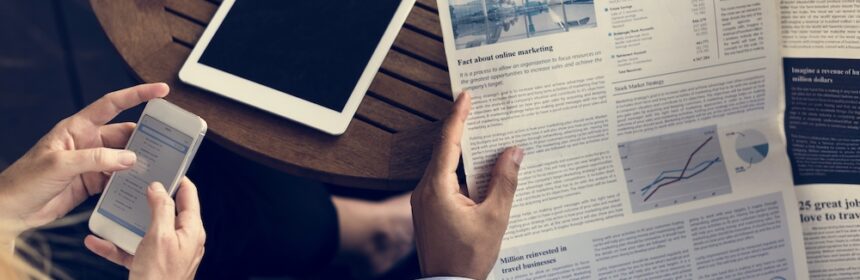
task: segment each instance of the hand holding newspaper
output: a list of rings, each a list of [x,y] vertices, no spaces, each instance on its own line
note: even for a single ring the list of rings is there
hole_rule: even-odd
[[[860,228],[852,210],[860,205],[860,182],[860,139],[860,121],[854,113],[860,108],[860,65],[845,58],[857,57],[860,46],[860,7],[840,1],[688,0],[679,1],[487,0],[438,0],[439,9],[453,91],[471,90],[473,105],[462,144],[469,195],[482,198],[494,158],[507,146],[520,145],[530,155],[522,164],[518,189],[500,255],[490,277],[498,279],[827,279],[859,273],[860,269],[851,265],[860,253],[860,242],[843,236]],[[833,244],[854,244],[848,249],[833,249]]]

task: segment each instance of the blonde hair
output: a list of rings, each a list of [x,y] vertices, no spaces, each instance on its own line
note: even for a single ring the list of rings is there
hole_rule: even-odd
[[[46,280],[55,277],[59,279],[71,279],[70,276],[59,269],[54,267],[50,260],[51,258],[51,252],[48,242],[49,236],[33,231],[23,233],[21,238],[16,238],[14,246],[15,250],[14,254],[10,252],[0,252],[0,279],[20,280],[31,279]],[[45,229],[63,227],[77,224],[86,220],[90,216],[91,212],[83,212],[60,219],[39,229]],[[0,226],[0,240],[10,240],[10,238],[2,238],[9,230],[3,229],[2,223]],[[22,241],[27,240],[31,241],[34,245]]]
[[[17,279],[23,280],[26,279],[51,279],[46,274],[38,270],[18,256],[5,252],[0,255],[0,279],[8,279],[12,280]]]

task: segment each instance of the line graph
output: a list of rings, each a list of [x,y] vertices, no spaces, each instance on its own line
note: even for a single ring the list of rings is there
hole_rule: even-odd
[[[655,184],[666,179],[670,179],[671,181],[657,185],[653,192],[652,192],[645,197],[644,201],[648,201],[661,187],[672,184],[678,182],[682,180],[689,179],[699,174],[704,171],[714,163],[719,161],[719,157],[713,160],[708,161],[700,163],[694,170],[700,166],[705,166],[701,170],[693,172],[685,177],[687,171],[690,163],[692,159],[699,150],[712,140],[714,136],[711,136],[703,143],[689,156],[684,168],[679,170],[667,171],[662,172],[658,179],[655,179],[655,182],[641,190],[643,194]],[[661,177],[665,174],[673,172],[680,172],[680,176],[674,177]]]
[[[692,201],[723,194],[731,193],[731,188],[723,159],[715,126],[701,128],[622,143],[619,147],[633,210],[637,212]]]

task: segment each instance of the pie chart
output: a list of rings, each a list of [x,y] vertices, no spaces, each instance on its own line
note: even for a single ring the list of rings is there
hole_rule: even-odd
[[[750,164],[755,164],[761,162],[767,157],[769,150],[769,145],[766,137],[760,132],[756,130],[747,130],[737,134],[735,145],[737,155],[744,161]]]

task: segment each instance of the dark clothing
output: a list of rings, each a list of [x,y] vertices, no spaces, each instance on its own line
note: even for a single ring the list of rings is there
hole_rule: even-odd
[[[339,232],[336,211],[326,187],[319,183],[287,175],[239,156],[209,141],[204,141],[187,175],[198,186],[203,221],[207,233],[206,252],[197,275],[199,279],[237,279],[249,276],[300,276],[319,272],[329,265],[339,246]]]
[[[286,175],[236,155],[209,141],[204,141],[187,175],[198,187],[203,221],[207,236],[204,256],[197,275],[197,279],[248,279],[252,277],[279,277],[284,276],[299,277],[312,273],[319,273],[329,266],[339,246],[339,232],[336,211],[326,187],[319,183]],[[73,279],[126,279],[129,273],[126,269],[101,258],[84,248],[82,240],[90,232],[85,221],[72,226],[40,229],[22,236],[33,248],[37,248],[42,256],[37,260],[47,259],[55,269],[46,272],[59,279],[64,279],[66,275]],[[85,213],[93,209],[99,196],[94,196],[72,213]],[[37,268],[48,270],[39,260],[34,263]]]

